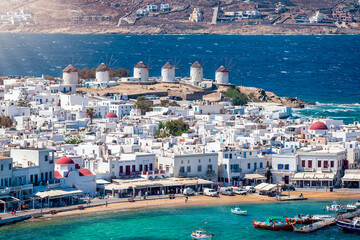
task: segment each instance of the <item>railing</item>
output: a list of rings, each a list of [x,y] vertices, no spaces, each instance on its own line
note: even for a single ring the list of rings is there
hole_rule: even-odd
[[[236,169],[231,169],[231,172],[234,173],[241,173],[242,171],[242,169],[240,168]]]
[[[141,172],[136,171],[134,172],[120,173],[119,172],[119,176],[125,177],[124,176],[126,177],[137,176],[141,173]]]
[[[185,172],[179,172],[178,176],[179,174],[179,177],[186,177],[187,175],[187,173]]]
[[[207,172],[206,170],[206,175],[211,175],[215,174],[215,171],[213,170],[208,170]]]

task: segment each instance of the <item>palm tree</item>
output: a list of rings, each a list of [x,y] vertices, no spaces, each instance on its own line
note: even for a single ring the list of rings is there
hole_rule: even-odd
[[[89,117],[90,121],[90,126],[92,124],[92,120],[95,114],[95,112],[93,108],[91,107],[87,109],[85,113],[86,116]]]

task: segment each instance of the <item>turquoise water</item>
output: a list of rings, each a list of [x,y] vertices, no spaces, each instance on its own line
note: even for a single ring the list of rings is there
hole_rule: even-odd
[[[252,224],[252,219],[262,220],[267,216],[295,216],[296,213],[303,214],[329,214],[323,211],[324,204],[331,204],[331,201],[316,202],[312,201],[297,202],[262,204],[254,204],[239,206],[248,211],[249,216],[238,216],[230,213],[231,206],[196,207],[169,209],[160,209],[124,211],[107,214],[97,214],[41,221],[30,221],[0,228],[0,239],[9,240],[17,239],[28,240],[40,240],[47,239],[58,240],[114,239],[128,240],[132,239],[147,240],[161,240],[190,239],[191,232],[203,226],[205,219],[208,223],[208,230],[215,234],[215,239],[240,239],[244,240],[251,239],[315,239],[319,240],[338,239],[344,240],[351,239],[358,239],[359,236],[341,232],[336,226],[310,234],[304,235],[291,232],[284,232],[268,231],[254,228]]]

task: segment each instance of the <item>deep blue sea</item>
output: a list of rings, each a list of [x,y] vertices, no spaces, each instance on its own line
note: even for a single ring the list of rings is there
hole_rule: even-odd
[[[265,240],[284,239],[301,240],[305,239],[328,240],[352,240],[359,239],[358,235],[344,233],[336,226],[310,234],[304,234],[263,230],[254,228],[251,220],[264,220],[269,216],[286,216],[293,217],[297,214],[330,214],[323,211],[323,207],[332,201],[302,201],[300,202],[289,202],[265,204],[255,204],[239,206],[248,211],[248,216],[240,216],[231,214],[229,210],[235,206],[196,207],[180,208],[123,211],[104,214],[97,214],[55,219],[47,219],[42,221],[36,220],[20,223],[0,228],[0,240],[7,240],[88,240],[92,239],[101,240],[183,240],[190,239],[191,232],[203,227],[205,220],[208,224],[208,230],[215,234],[214,240],[250,240],[261,239]],[[347,203],[349,201],[341,201]]]
[[[77,68],[90,67],[95,67],[103,61],[113,68],[123,67],[132,71],[134,65],[141,60],[150,66],[150,76],[159,76],[163,65],[168,61],[176,65],[177,69],[176,76],[189,76],[189,68],[194,61],[198,61],[203,65],[205,78],[214,78],[215,70],[222,65],[230,68],[230,82],[237,85],[261,87],[282,96],[298,97],[319,104],[299,112],[303,115],[322,116],[328,116],[344,119],[347,123],[360,119],[360,35],[300,36],[287,36],[273,35],[259,36],[209,35],[147,35],[143,36],[133,35],[78,35],[56,34],[0,34],[0,73],[6,75],[29,75],[40,76],[44,74],[56,76],[61,76],[61,70],[72,62]]]

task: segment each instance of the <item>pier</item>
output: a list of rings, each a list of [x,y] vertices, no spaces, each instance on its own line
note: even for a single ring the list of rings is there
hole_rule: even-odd
[[[336,224],[335,218],[339,216],[337,216],[332,218],[317,222],[313,224],[308,225],[300,228],[294,229],[295,232],[304,233],[311,233],[325,228]],[[360,210],[358,210],[356,211],[351,213],[347,213],[340,215],[343,218],[347,219],[360,216]]]

